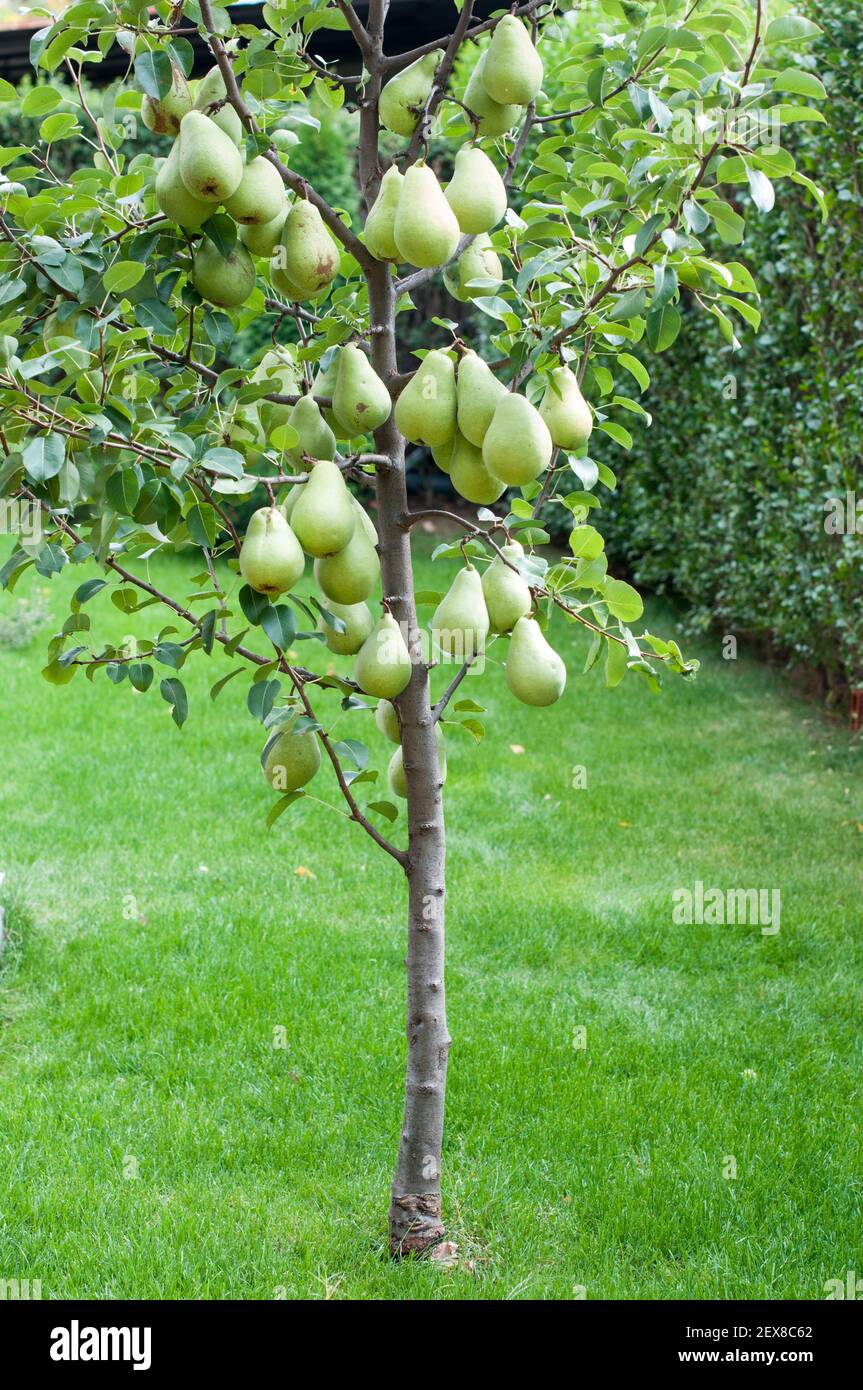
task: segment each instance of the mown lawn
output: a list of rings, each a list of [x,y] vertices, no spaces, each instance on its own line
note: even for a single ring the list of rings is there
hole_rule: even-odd
[[[863,782],[860,747],[759,665],[707,650],[697,684],[668,683],[659,699],[633,678],[615,692],[577,674],[584,643],[557,621],[553,638],[570,663],[570,689],[555,710],[529,711],[511,699],[498,664],[463,690],[490,710],[483,744],[458,731],[449,738],[449,1015],[453,1042],[445,1155],[446,1212],[462,1263],[446,1271],[427,1263],[391,1264],[384,1256],[387,1191],[400,1120],[403,1053],[404,895],[397,867],[331,810],[307,800],[265,830],[272,795],[257,768],[263,733],[245,711],[245,682],[231,682],[214,705],[206,695],[227,659],[196,660],[186,670],[192,718],[178,733],[155,686],[144,696],[79,676],[63,690],[41,680],[46,631],[23,651],[0,650],[0,852],[12,938],[0,991],[0,1278],[41,1279],[43,1297],[574,1298],[822,1298],[824,1281],[863,1269],[859,1119]],[[674,925],[672,893],[695,885],[781,890],[781,934],[765,937],[757,926]],[[123,618],[102,593],[89,605],[100,637],[156,630],[153,612]],[[68,570],[50,585],[30,577],[17,594],[44,586],[57,619],[84,572]],[[387,747],[367,716],[352,716],[339,733],[367,737],[382,768]],[[443,588],[442,567],[423,564],[419,588]],[[160,571],[182,595],[190,574],[175,563]],[[335,803],[335,780],[323,769],[313,789]],[[673,633],[673,615],[651,612],[651,628]],[[586,768],[587,788],[574,788],[573,768]]]

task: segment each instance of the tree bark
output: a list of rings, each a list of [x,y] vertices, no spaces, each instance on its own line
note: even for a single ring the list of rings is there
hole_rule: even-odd
[[[401,626],[413,660],[412,679],[398,701],[408,798],[408,840],[407,1036],[408,1050],[404,1114],[389,1215],[390,1248],[394,1255],[417,1253],[439,1240],[444,1232],[441,1215],[441,1159],[447,1062],[450,1040],[446,1024],[444,974],[445,837],[441,780],[427,666],[424,662],[416,611],[409,529],[406,524],[405,444],[392,417],[375,435],[377,450],[390,461],[377,469],[378,530],[384,600]],[[360,180],[367,207],[375,197],[380,177],[378,162],[378,100],[381,82],[385,2],[373,0],[368,18],[372,52],[366,61],[369,71],[361,120]],[[398,374],[395,314],[396,299],[393,267],[381,262],[365,272],[369,291],[373,368],[387,384]]]

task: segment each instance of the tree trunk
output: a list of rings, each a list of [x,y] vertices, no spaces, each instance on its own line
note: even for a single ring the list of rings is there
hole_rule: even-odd
[[[390,1248],[394,1256],[421,1251],[441,1238],[441,1157],[447,1061],[450,1041],[446,1023],[444,973],[445,837],[441,781],[427,667],[423,658],[416,612],[405,477],[405,443],[392,418],[375,435],[377,450],[391,462],[377,469],[378,530],[384,600],[401,627],[413,660],[412,679],[398,701],[408,798],[408,848],[407,1033],[408,1051],[404,1115],[389,1215]],[[378,104],[387,0],[371,0],[368,25],[373,52],[365,59],[369,74],[361,115],[359,172],[362,193],[367,209],[376,196],[381,174],[378,161]],[[373,367],[384,383],[398,373],[393,270],[382,262],[367,270]]]
[[[404,1117],[390,1210],[390,1244],[394,1255],[421,1250],[442,1237],[440,1181],[446,1069],[450,1040],[446,1025],[444,975],[445,838],[441,779],[430,699],[428,669],[423,659],[416,613],[409,533],[403,521],[407,510],[403,441],[392,419],[376,434],[377,448],[391,460],[391,466],[377,471],[378,524],[384,598],[402,629],[414,662],[411,683],[397,701],[402,729],[402,746],[408,793],[409,857],[407,869],[409,892],[407,967],[408,983],[407,1026],[408,1056]],[[385,382],[396,370],[394,295],[391,267],[383,265],[369,273],[374,368]]]

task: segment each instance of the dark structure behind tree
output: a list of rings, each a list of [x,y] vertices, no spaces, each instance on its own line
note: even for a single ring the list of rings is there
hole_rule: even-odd
[[[387,36],[391,53],[406,51],[450,32],[457,21],[457,12],[451,0],[392,0],[387,21]],[[34,22],[33,29],[9,29],[0,35],[0,76],[15,85],[24,76],[32,76],[29,54],[30,39],[39,26]],[[343,65],[346,71],[357,70],[357,49],[350,33],[342,30],[319,29],[309,38],[309,50],[328,63]],[[88,81],[95,85],[112,81],[128,69],[128,56],[115,44],[101,63],[88,65],[87,72]],[[262,4],[241,4],[227,7],[234,22],[265,27]],[[212,58],[203,42],[196,36],[191,40],[195,53],[195,76],[212,66]],[[473,12],[476,19],[484,19],[504,6],[491,0],[477,0]],[[368,15],[368,0],[358,0],[355,7],[363,21]]]

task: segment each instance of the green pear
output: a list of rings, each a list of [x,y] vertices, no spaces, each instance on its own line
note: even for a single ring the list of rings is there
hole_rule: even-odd
[[[483,442],[483,455],[486,466],[491,473],[509,486],[522,486],[531,481],[547,468],[551,460],[553,449],[552,441],[547,426],[537,410],[525,397],[507,391],[499,400]]]
[[[313,380],[313,395],[319,399],[326,399],[332,401],[338,377],[340,354],[337,350],[332,354],[326,367],[320,363]],[[330,407],[321,407],[324,418],[337,437],[342,428],[336,416],[334,409]]]
[[[375,526],[365,509],[357,497],[351,494],[352,501],[362,529],[374,548],[378,545],[379,537]]]
[[[287,200],[283,199],[279,212],[271,221],[261,224],[245,224],[240,227],[239,235],[242,242],[253,256],[269,258],[280,241],[281,233],[290,208]]]
[[[209,71],[198,83],[195,91],[194,104],[196,109],[205,111],[208,107],[227,100],[227,89],[219,66],[215,65]]]
[[[261,756],[261,763],[265,778],[273,789],[281,793],[297,790],[309,782],[319,770],[321,760],[318,739],[313,731],[296,731],[297,716],[295,715],[285,723],[280,724],[268,739]]]
[[[388,766],[388,783],[391,793],[403,799],[407,799],[408,794],[407,781],[404,766],[402,746],[399,746],[393,753]],[[442,786],[447,780],[447,760],[444,734],[440,724],[435,723],[435,739],[437,748],[438,766]]]
[[[510,690],[522,703],[536,707],[551,705],[562,695],[566,682],[566,669],[562,660],[547,642],[539,625],[534,619],[524,616],[518,619],[513,628],[506,664],[506,678]]]
[[[532,606],[532,599],[529,587],[521,576],[505,562],[516,563],[524,554],[524,549],[519,542],[508,542],[501,547],[501,555],[496,556],[483,575],[482,585],[489,617],[491,631],[497,633],[508,633],[519,619],[529,614]]]
[[[183,117],[181,125],[180,173],[187,190],[199,200],[212,203],[222,203],[235,192],[241,181],[243,173],[243,161],[237,146],[210,118],[194,108]]]
[[[457,380],[457,410],[459,430],[471,444],[481,447],[499,401],[507,394],[506,387],[499,381],[485,361],[476,352],[468,351],[460,358]]]
[[[144,125],[154,133],[176,135],[179,131],[181,119],[192,108],[192,98],[186,78],[179,66],[172,62],[171,67],[171,86],[166,95],[157,99],[145,94],[142,101],[141,114]]]
[[[398,399],[395,408],[395,423],[402,434],[412,443],[433,446],[441,445],[454,438],[456,427],[456,390],[454,364],[445,352],[436,349],[428,352]]]
[[[489,629],[489,620],[480,575],[474,567],[468,564],[456,576],[450,588],[438,605],[432,618],[431,627],[435,643],[441,652],[452,660],[465,661],[480,654],[484,648]]]
[[[356,518],[354,533],[346,546],[337,553],[325,558],[314,560],[314,574],[315,580],[327,598],[342,604],[356,604],[366,599],[375,587],[380,571],[380,563],[377,552],[369,540],[358,518]]]
[[[305,292],[304,297],[313,297],[330,284],[335,277],[339,267],[339,252],[316,206],[306,199],[298,198],[292,206],[285,223],[281,239],[284,258],[281,267],[288,279]]]
[[[378,702],[375,712],[375,721],[378,729],[389,741],[395,744],[401,744],[401,729],[397,709],[391,701],[383,699]]]
[[[355,655],[371,633],[374,623],[373,616],[365,603],[343,604],[328,599],[324,606],[331,615],[341,620],[344,625],[344,631],[337,632],[322,616],[319,621],[317,630],[324,635],[326,645],[331,652],[338,655]]]
[[[387,170],[382,179],[377,197],[367,216],[364,232],[364,240],[368,249],[375,258],[382,261],[398,261],[399,252],[394,239],[394,230],[395,218],[404,181],[401,171],[394,165]]]
[[[301,394],[301,370],[296,360],[293,349],[288,345],[269,350],[252,373],[251,381],[256,382],[267,381],[270,394],[297,396]],[[289,424],[294,405],[260,400],[259,405],[260,420],[265,434],[268,438],[279,426]]]
[[[434,446],[431,449],[432,456],[437,466],[446,474],[450,473],[451,460],[453,452],[457,444],[458,434],[454,439],[447,440],[443,444]]]
[[[483,68],[482,81],[489,96],[498,103],[526,106],[533,102],[541,90],[543,79],[543,63],[524,25],[513,15],[506,15],[499,22],[494,31]]]
[[[304,288],[295,284],[278,265],[278,257],[283,255],[280,234],[280,239],[273,255],[270,259],[267,272],[271,283],[276,291],[284,298],[293,303],[298,303],[313,298]]]
[[[390,613],[385,613],[378,621],[357,655],[354,668],[354,679],[366,695],[392,700],[402,693],[410,681],[412,669],[410,654],[397,623]]]
[[[481,447],[474,445],[459,432],[452,448],[449,471],[452,484],[456,491],[467,500],[478,505],[489,505],[497,500],[506,490],[506,484],[491,475],[486,467]]]
[[[287,152],[293,149],[299,142],[299,137],[295,131],[284,128],[280,128],[273,131],[271,138],[273,146],[280,152]]]
[[[265,158],[258,156],[245,166],[239,185],[233,194],[224,200],[225,211],[240,224],[262,226],[276,219],[282,210],[285,200],[285,192],[281,177],[273,165]]]
[[[388,389],[374,371],[364,353],[352,344],[343,348],[339,356],[338,376],[333,397],[333,409],[346,437],[351,438],[376,430],[390,417],[392,404]]]
[[[444,270],[444,282],[447,290],[454,298],[464,303],[496,293],[503,281],[503,266],[499,256],[492,246],[490,237],[487,233],[478,235],[454,262]],[[474,284],[481,281],[490,283]]]
[[[427,164],[415,164],[407,170],[395,217],[394,234],[400,260],[419,268],[433,268],[446,264],[455,253],[461,234],[457,219],[443,193],[432,169]]]
[[[248,299],[255,287],[256,275],[254,263],[245,247],[237,242],[228,256],[222,256],[213,244],[207,240],[203,240],[194,252],[192,277],[195,287],[202,296],[214,305],[227,308],[238,307]]]
[[[319,407],[311,395],[303,395],[292,408],[287,422],[298,432],[299,438],[298,444],[285,451],[291,462],[299,467],[302,463],[304,456],[314,460],[334,460],[336,451],[336,441],[333,432],[324,420]]]
[[[239,561],[240,573],[248,585],[257,592],[273,597],[291,589],[303,574],[305,563],[303,552],[290,525],[279,510],[271,507],[258,509],[250,518],[240,552]]]
[[[423,114],[433,86],[435,74],[444,56],[443,49],[437,49],[410,64],[389,81],[381,92],[379,102],[379,115],[384,126],[393,133],[409,138],[414,132]]]
[[[180,137],[178,136],[162,165],[155,181],[155,196],[157,205],[163,214],[178,225],[189,230],[197,230],[215,211],[213,202],[202,202],[187,191],[180,174]]]
[[[483,77],[488,52],[486,49],[480,56],[474,68],[464,93],[463,103],[478,119],[477,132],[479,136],[496,138],[510,131],[519,118],[520,110],[516,104],[502,104],[492,99],[485,87]]]
[[[539,412],[548,427],[554,445],[565,450],[580,451],[589,439],[593,426],[593,419],[590,409],[583,396],[576,376],[568,366],[560,366],[550,373],[549,382],[539,408]]]
[[[446,190],[445,196],[457,218],[462,233],[473,235],[490,232],[500,223],[507,210],[507,192],[501,176],[490,158],[476,144],[461,147],[456,156],[453,177]]]
[[[349,491],[339,468],[334,462],[325,460],[315,463],[299,497],[292,509],[291,524],[300,543],[307,553],[317,558],[333,555],[347,546],[355,530],[356,518]]]
[[[217,65],[198,83],[194,98],[194,108],[207,114],[214,123],[241,149],[241,157],[245,160],[244,139],[245,133],[240,119],[235,109],[227,100],[227,90],[220,70]],[[216,110],[210,109],[218,105]]]

